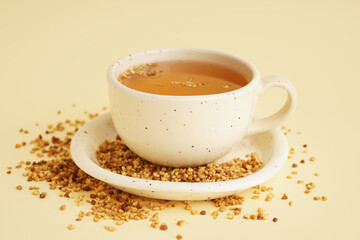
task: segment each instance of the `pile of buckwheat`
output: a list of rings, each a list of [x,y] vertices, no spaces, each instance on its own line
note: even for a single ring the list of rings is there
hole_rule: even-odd
[[[148,64],[138,65],[134,66],[125,70],[124,72],[119,75],[119,79],[117,79],[121,82],[124,80],[131,80],[139,78],[144,78],[157,76],[161,71],[156,69],[157,66],[158,68],[158,64],[156,63],[146,63]]]
[[[244,160],[237,158],[225,163],[220,164],[212,163],[202,166],[180,168],[166,167],[154,164],[144,160],[128,149],[128,147],[122,143],[118,136],[116,140],[111,142],[107,141],[100,145],[99,149],[95,152],[100,165],[102,167],[113,172],[127,176],[152,180],[156,180],[178,182],[211,182],[231,180],[247,176],[258,170],[263,164],[257,153],[248,154],[249,160]]]
[[[48,125],[45,131],[29,142],[23,142],[15,144],[16,149],[26,148],[39,159],[35,161],[20,161],[16,166],[7,168],[6,173],[10,174],[16,169],[24,169],[22,174],[31,185],[28,189],[33,195],[43,199],[52,192],[62,198],[73,199],[79,210],[76,214],[75,222],[79,222],[87,217],[92,218],[95,223],[103,219],[113,220],[114,226],[108,224],[103,227],[109,231],[116,231],[119,226],[131,220],[148,220],[151,227],[165,231],[170,227],[165,223],[161,223],[159,216],[159,211],[169,208],[181,206],[192,215],[207,215],[206,210],[200,210],[193,208],[190,201],[171,201],[152,199],[137,196],[117,189],[88,175],[76,166],[70,155],[70,144],[73,136],[80,127],[84,125],[85,120],[68,120],[52,125]],[[249,154],[247,160],[238,158],[227,163],[219,164],[210,163],[204,166],[184,168],[178,168],[162,167],[148,162],[138,157],[125,146],[119,137],[113,141],[107,141],[99,146],[96,154],[101,167],[119,174],[133,177],[164,181],[185,182],[207,182],[224,181],[244,177],[258,170],[263,164],[259,157],[256,153]],[[235,195],[211,200],[214,209],[209,215],[216,220],[221,214],[225,214],[227,219],[231,220],[242,214],[241,219],[258,220],[267,220],[269,216],[264,209],[260,208],[254,213],[242,213],[242,206],[245,200],[244,196]],[[256,186],[252,189],[253,195],[249,198],[254,200],[262,198],[268,202],[275,198],[273,187],[261,186]],[[316,186],[313,182],[305,182],[299,179],[296,184],[304,184],[304,193],[309,195]],[[295,170],[300,164],[305,164],[306,160],[302,159],[297,163],[291,164],[292,170],[286,179],[291,179],[299,173]],[[48,182],[49,190],[43,190],[35,184],[44,181]],[[289,201],[288,197],[285,193],[277,198],[288,201],[288,206],[293,206],[293,201]],[[315,201],[321,200],[326,202],[327,196],[312,196]],[[184,220],[178,220],[176,224],[179,228],[188,223]],[[70,230],[76,230],[76,224],[72,223],[66,227]],[[291,147],[288,158],[290,159],[294,156],[295,150]],[[29,134],[29,130],[19,129],[20,134]],[[282,127],[284,134],[289,134],[292,130]],[[87,114],[88,118],[92,119],[99,114]],[[67,205],[61,205],[58,210],[65,211]],[[25,190],[21,184],[15,187],[20,191]],[[307,153],[307,145],[303,144],[303,152]],[[315,162],[315,157],[309,157],[309,162]],[[278,217],[272,217],[272,222],[278,222]],[[179,233],[176,237],[179,240],[184,237]],[[313,176],[320,176],[317,172]],[[62,111],[58,111],[59,116]]]

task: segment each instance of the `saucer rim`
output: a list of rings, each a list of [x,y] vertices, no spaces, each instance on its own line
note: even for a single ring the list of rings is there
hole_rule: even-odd
[[[287,159],[287,154],[288,144],[286,138],[278,127],[266,132],[270,132],[272,136],[272,140],[276,146],[282,146],[281,148],[277,147],[274,147],[272,157],[262,168],[248,176],[237,179],[217,182],[175,182],[156,180],[150,180],[126,176],[112,172],[101,167],[91,160],[84,150],[85,143],[81,141],[85,134],[89,136],[86,130],[93,125],[96,125],[102,122],[112,121],[110,112],[107,112],[89,121],[77,131],[72,140],[70,149],[73,160],[80,169],[91,176],[112,185],[120,186],[127,189],[135,189],[138,191],[164,192],[177,193],[181,192],[185,194],[194,193],[209,193],[213,192],[220,193],[240,191],[263,183],[275,176],[283,167]],[[286,149],[286,151],[281,151],[282,149]],[[84,151],[78,151],[79,149]]]

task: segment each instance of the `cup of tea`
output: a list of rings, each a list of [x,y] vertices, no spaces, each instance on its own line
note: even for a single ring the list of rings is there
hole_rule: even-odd
[[[200,165],[215,161],[226,154],[246,136],[270,130],[282,124],[286,118],[294,112],[297,99],[296,91],[293,85],[283,77],[275,76],[261,78],[258,70],[249,62],[236,56],[212,50],[192,48],[171,48],[144,51],[128,55],[114,62],[110,67],[107,74],[109,99],[112,119],[117,132],[123,142],[135,153],[144,159],[156,164],[175,167],[191,166]],[[279,111],[265,118],[258,118],[254,116],[257,99],[269,87],[280,87],[287,91],[287,101]]]

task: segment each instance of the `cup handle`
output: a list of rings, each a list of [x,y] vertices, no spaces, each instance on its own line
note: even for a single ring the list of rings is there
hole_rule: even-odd
[[[250,125],[247,135],[250,135],[266,131],[279,126],[294,112],[297,100],[297,93],[295,87],[286,79],[280,76],[271,76],[261,79],[261,86],[258,95],[260,95],[267,89],[271,87],[279,87],[284,89],[288,92],[286,102],[280,110],[273,114],[267,117],[263,118],[256,118],[255,116]]]

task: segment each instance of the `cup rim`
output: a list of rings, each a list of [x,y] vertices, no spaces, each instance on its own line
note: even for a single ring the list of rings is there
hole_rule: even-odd
[[[112,63],[108,69],[107,76],[108,82],[113,85],[117,89],[129,92],[129,94],[144,98],[158,99],[173,100],[179,99],[184,100],[188,100],[210,98],[215,98],[227,96],[237,94],[244,94],[249,91],[256,87],[256,85],[260,80],[260,76],[259,72],[255,66],[248,61],[240,57],[227,53],[215,50],[200,48],[160,48],[158,49],[154,49],[136,52],[137,53],[132,53],[118,59]],[[115,75],[115,69],[119,66],[121,62],[128,61],[133,57],[136,57],[144,54],[155,53],[161,54],[175,51],[182,51],[193,52],[208,53],[221,56],[227,57],[235,60],[245,65],[252,73],[252,77],[246,85],[238,89],[232,91],[220,93],[213,94],[197,95],[164,95],[144,92],[133,89],[126,86],[120,83]]]

